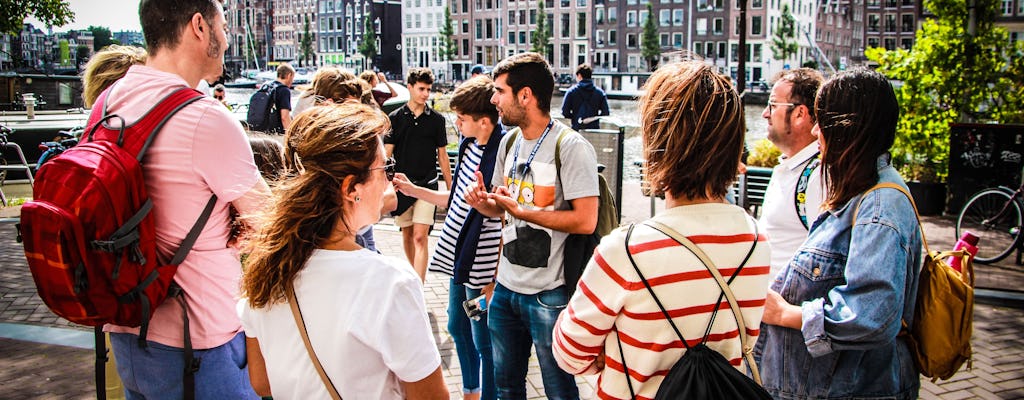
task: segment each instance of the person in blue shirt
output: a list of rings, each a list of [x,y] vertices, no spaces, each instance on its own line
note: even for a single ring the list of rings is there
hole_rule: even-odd
[[[912,203],[903,193],[890,187],[868,192],[877,183],[890,182],[906,188],[906,184],[891,164],[888,151],[893,144],[899,112],[893,88],[885,77],[874,71],[859,70],[838,74],[820,88],[815,108],[818,123],[813,129],[821,149],[821,169],[826,192],[823,212],[811,226],[808,238],[772,283],[767,297],[757,349],[764,386],[776,399],[916,399],[921,385],[908,343],[899,335],[902,320],[912,324],[922,259],[920,227]]]
[[[572,129],[578,131],[582,129],[598,129],[600,124],[594,117],[609,115],[609,108],[606,93],[600,88],[593,85],[592,76],[592,68],[586,64],[580,64],[576,70],[577,84],[568,90],[563,100],[562,111],[563,116],[571,122]]]

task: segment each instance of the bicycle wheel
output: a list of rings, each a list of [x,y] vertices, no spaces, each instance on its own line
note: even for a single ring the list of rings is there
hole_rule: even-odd
[[[974,195],[966,204],[961,211],[956,226],[956,234],[959,238],[964,231],[970,231],[979,237],[978,252],[975,257],[975,261],[982,263],[992,263],[1000,261],[1017,248],[1022,221],[1022,210],[1018,201],[1011,201],[1011,194],[999,189],[987,189]],[[1002,215],[997,215],[1009,201],[1011,204]]]

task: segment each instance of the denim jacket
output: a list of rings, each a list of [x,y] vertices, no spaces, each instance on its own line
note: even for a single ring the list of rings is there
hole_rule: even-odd
[[[910,202],[902,193],[893,189],[882,189],[855,196],[846,205],[822,213],[812,226],[808,237],[784,270],[777,275],[771,285],[786,301],[802,307],[802,330],[762,324],[757,352],[765,388],[777,399],[914,399],[918,397],[919,377],[907,344],[903,338],[898,338],[902,320],[912,321],[922,258],[919,224]],[[888,154],[878,158],[879,182],[895,182],[905,187],[903,180],[890,164]],[[854,213],[860,201],[860,208],[853,222]]]

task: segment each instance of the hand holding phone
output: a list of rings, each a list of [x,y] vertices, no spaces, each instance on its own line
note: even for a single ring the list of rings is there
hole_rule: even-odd
[[[483,294],[475,298],[464,301],[463,306],[467,316],[477,322],[487,310],[487,302],[486,295]]]

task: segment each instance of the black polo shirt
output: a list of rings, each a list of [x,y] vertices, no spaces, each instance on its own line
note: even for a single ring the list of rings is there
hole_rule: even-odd
[[[392,126],[392,133],[384,138],[384,143],[394,145],[393,155],[396,161],[396,171],[404,173],[413,181],[422,184],[437,177],[437,148],[447,146],[446,119],[428,106],[417,118],[406,105],[394,111],[389,116]]]

